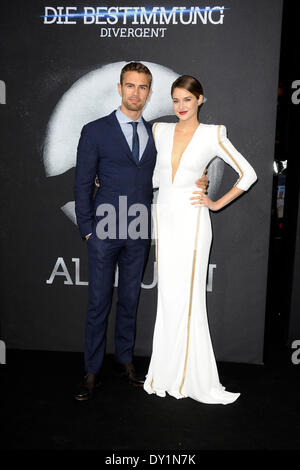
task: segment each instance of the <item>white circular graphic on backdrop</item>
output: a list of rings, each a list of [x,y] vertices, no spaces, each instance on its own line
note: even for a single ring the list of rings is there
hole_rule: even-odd
[[[86,74],[74,83],[69,90],[65,92],[53,111],[47,127],[44,145],[43,159],[47,178],[62,174],[76,166],[76,153],[82,127],[89,122],[109,114],[120,106],[121,99],[117,89],[117,84],[120,80],[120,71],[127,62],[116,62],[101,67]],[[168,68],[159,64],[142,61],[151,71],[153,77],[152,94],[143,111],[143,117],[149,121],[163,117],[174,115],[170,93],[172,83],[178,78],[179,74]],[[223,173],[223,162],[217,158],[210,166],[208,174],[210,179],[210,192],[215,192],[219,186]],[[60,208],[76,225],[75,206],[74,201],[70,201]]]
[[[117,90],[117,84],[120,80],[120,71],[127,62],[116,62],[102,67],[88,73],[75,82],[72,86],[62,97],[55,108],[48,125],[44,147],[44,163],[47,176],[55,176],[63,173],[76,165],[76,151],[82,127],[87,123],[109,114],[120,106],[120,96]],[[153,77],[152,94],[143,111],[143,117],[147,120],[153,120],[160,117],[173,114],[170,91],[173,81],[180,75],[165,67],[154,63],[143,62],[151,71]]]

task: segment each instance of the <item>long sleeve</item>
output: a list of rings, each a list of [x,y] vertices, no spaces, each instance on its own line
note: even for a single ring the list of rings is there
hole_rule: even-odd
[[[80,139],[78,144],[76,169],[75,176],[75,212],[80,233],[83,238],[88,234],[92,232],[93,212],[93,194],[96,175],[97,171],[98,153],[96,148],[90,141],[87,135],[87,130],[85,125],[82,130]]]
[[[239,177],[234,186],[246,192],[257,179],[257,176],[255,171],[248,161],[242,156],[232,144],[227,137],[226,127],[223,125],[219,125],[217,128],[217,142],[216,155],[223,159],[229,165],[238,173]]]

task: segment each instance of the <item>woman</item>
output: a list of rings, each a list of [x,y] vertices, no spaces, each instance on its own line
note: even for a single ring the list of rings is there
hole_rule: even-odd
[[[207,125],[198,122],[198,108],[203,100],[203,90],[201,84],[194,77],[183,75],[173,83],[171,91],[174,111],[179,120],[178,123],[157,123],[152,127],[158,154],[154,177],[154,186],[159,186],[156,215],[158,282],[158,301],[156,321],[153,340],[153,351],[144,387],[149,394],[154,393],[163,397],[167,393],[177,398],[189,397],[201,402],[226,404],[234,402],[241,394],[228,392],[220,383],[209,332],[206,308],[206,280],[209,254],[212,236],[209,210],[217,211],[235,199],[248,189],[257,179],[255,171],[240,153],[235,149],[226,136],[226,128],[221,125]],[[201,175],[209,163],[215,156],[219,156],[239,174],[239,178],[235,185],[226,194],[216,201],[212,201],[206,194],[202,193],[190,199],[196,175]]]

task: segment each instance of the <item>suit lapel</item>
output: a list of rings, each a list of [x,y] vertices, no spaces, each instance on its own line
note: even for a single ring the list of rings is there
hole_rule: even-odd
[[[108,120],[110,124],[113,128],[113,138],[121,147],[123,151],[130,160],[130,161],[136,165],[136,163],[134,159],[130,148],[124,135],[120,125],[118,121],[114,111],[108,116]],[[146,128],[149,137],[145,148],[140,160],[139,165],[143,164],[147,157],[148,151],[151,147],[152,144],[153,146],[152,130],[151,126],[143,119],[143,122]]]
[[[112,125],[114,129],[113,134],[113,139],[120,145],[123,150],[123,151],[130,160],[132,163],[136,164],[135,160],[134,159],[130,148],[124,135],[120,125],[117,119],[114,110],[114,112],[109,115],[109,121],[111,125]]]
[[[149,137],[145,148],[140,160],[140,164],[144,163],[145,158],[146,159],[148,151],[152,143],[153,138],[152,137],[152,129],[150,125],[142,118],[146,129]]]

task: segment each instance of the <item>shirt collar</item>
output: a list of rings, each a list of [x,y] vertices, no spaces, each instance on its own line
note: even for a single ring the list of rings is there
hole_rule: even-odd
[[[135,121],[134,121],[127,116],[121,111],[120,106],[116,111],[116,117],[118,120],[120,124],[131,122],[142,122],[142,115]]]

